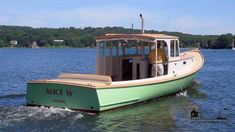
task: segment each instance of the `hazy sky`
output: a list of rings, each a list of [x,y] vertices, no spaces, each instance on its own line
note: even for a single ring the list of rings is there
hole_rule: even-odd
[[[38,27],[74,27],[81,28],[89,26],[93,27],[116,26],[121,26],[127,28],[131,28],[131,24],[133,23],[135,28],[140,28],[140,23],[139,14],[142,13],[145,20],[145,29],[150,29],[164,31],[176,31],[195,34],[216,34],[231,33],[235,34],[235,0],[0,0],[0,25],[14,25]]]

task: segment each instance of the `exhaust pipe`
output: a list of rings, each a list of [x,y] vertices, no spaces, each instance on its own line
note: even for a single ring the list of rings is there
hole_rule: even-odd
[[[143,35],[144,33],[144,19],[142,15],[143,14],[140,14],[141,22],[141,31]]]

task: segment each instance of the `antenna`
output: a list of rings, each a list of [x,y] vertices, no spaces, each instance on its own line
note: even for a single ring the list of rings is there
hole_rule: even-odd
[[[144,19],[142,15],[143,14],[140,14],[141,22],[141,31],[143,35],[144,33]]]

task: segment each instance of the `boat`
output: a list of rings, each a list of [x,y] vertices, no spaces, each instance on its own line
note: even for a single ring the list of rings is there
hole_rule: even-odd
[[[201,69],[204,63],[204,57],[198,48],[180,53],[180,48],[179,37],[162,34],[150,34],[142,32],[138,34],[108,34],[96,37],[96,74],[62,73],[55,79],[41,80],[32,80],[27,83],[27,87],[26,102],[28,106],[50,106],[90,112],[99,112],[108,110],[133,104],[160,97],[178,93],[185,90],[191,86],[194,79],[199,70]],[[158,46],[163,49],[167,59],[163,65],[164,71],[163,75],[158,75],[158,71],[153,74],[152,69],[159,70],[157,66],[153,67],[154,64],[150,64],[149,57],[151,51],[155,51],[155,62],[158,62],[156,58],[158,58]]]

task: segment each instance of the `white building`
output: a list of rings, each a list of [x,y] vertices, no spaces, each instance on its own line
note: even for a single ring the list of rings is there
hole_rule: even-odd
[[[62,43],[65,41],[63,40],[53,40],[53,42]]]
[[[11,40],[9,43],[12,45],[17,45],[18,44],[17,40]]]

